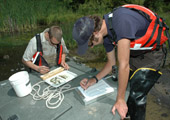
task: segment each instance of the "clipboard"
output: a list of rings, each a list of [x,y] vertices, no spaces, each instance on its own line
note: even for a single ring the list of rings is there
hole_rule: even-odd
[[[98,100],[103,98],[110,93],[114,92],[114,88],[108,84],[105,80],[101,79],[100,81],[92,86],[91,86],[86,90],[85,90],[80,86],[79,85],[76,89],[77,95],[82,103],[85,105],[91,104],[92,103]]]

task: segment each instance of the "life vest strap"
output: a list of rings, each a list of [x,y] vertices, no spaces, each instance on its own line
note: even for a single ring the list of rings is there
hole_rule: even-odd
[[[157,20],[156,21],[158,25],[159,23],[158,35],[156,40],[157,46],[156,45],[156,50],[159,50],[160,48],[161,34],[162,34],[163,26],[162,22],[159,20],[162,19],[158,16],[157,15]]]
[[[167,48],[165,47],[166,48],[162,47],[162,50],[164,54],[163,62],[162,67],[166,66],[165,65],[166,60],[167,56]]]
[[[36,37],[37,51],[33,56],[33,63],[39,66],[46,65],[44,66],[49,66],[45,59],[43,57],[43,53],[41,41],[40,34],[36,34],[36,36],[34,37]]]
[[[170,52],[170,41],[169,28],[164,22],[164,18],[163,21],[163,25],[166,29],[165,32],[168,39],[169,50]]]
[[[111,39],[110,35],[109,37],[112,42],[115,42],[117,38],[117,37],[112,25],[112,21],[113,11],[112,14],[111,12],[112,16],[109,16],[108,19],[109,28],[112,33],[113,39]],[[113,12],[115,10],[114,8]]]
[[[41,41],[40,34],[36,34],[36,38],[37,46],[37,50],[38,52],[42,52],[43,55],[43,53]]]
[[[39,62],[39,66],[42,66],[42,57],[41,59],[42,53],[40,51],[40,57]]]
[[[56,50],[57,56],[56,61],[57,65],[60,65],[61,63],[62,58],[62,54],[63,48],[61,44],[57,44],[57,46]]]
[[[130,9],[137,12],[143,16],[144,17],[150,22],[152,21],[149,15],[146,13],[140,10],[138,10],[134,8],[128,8]]]
[[[166,32],[166,37],[167,35],[168,39],[169,50],[170,52],[170,38],[168,30],[164,31]]]
[[[142,47],[145,47],[153,38],[153,37],[155,34],[158,24],[155,24],[154,27],[154,28],[151,35],[147,41]],[[156,21],[154,22],[156,23]],[[152,44],[151,46],[153,46]],[[154,44],[155,44],[155,43],[154,42]]]

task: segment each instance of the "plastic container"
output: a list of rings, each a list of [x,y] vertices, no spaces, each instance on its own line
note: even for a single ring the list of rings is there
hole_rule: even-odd
[[[31,84],[29,80],[29,75],[27,71],[22,71],[18,72],[9,77],[10,84],[11,84],[15,91],[18,97],[23,97],[31,93],[32,89]]]

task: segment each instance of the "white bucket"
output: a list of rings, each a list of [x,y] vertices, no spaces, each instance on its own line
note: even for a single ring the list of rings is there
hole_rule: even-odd
[[[22,72],[18,72],[14,74],[10,77],[9,78],[10,83],[14,89],[18,97],[23,97],[29,94],[32,90],[31,84],[29,80],[29,76],[27,71],[20,71]]]

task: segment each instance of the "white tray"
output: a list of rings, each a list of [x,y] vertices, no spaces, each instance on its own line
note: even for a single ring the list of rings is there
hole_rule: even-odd
[[[72,80],[77,77],[77,74],[74,73],[67,70],[66,70],[64,71],[63,71],[45,80],[45,82],[54,87],[58,87]],[[55,82],[52,81],[59,81],[55,83]],[[56,78],[57,78],[57,80],[53,80]]]

